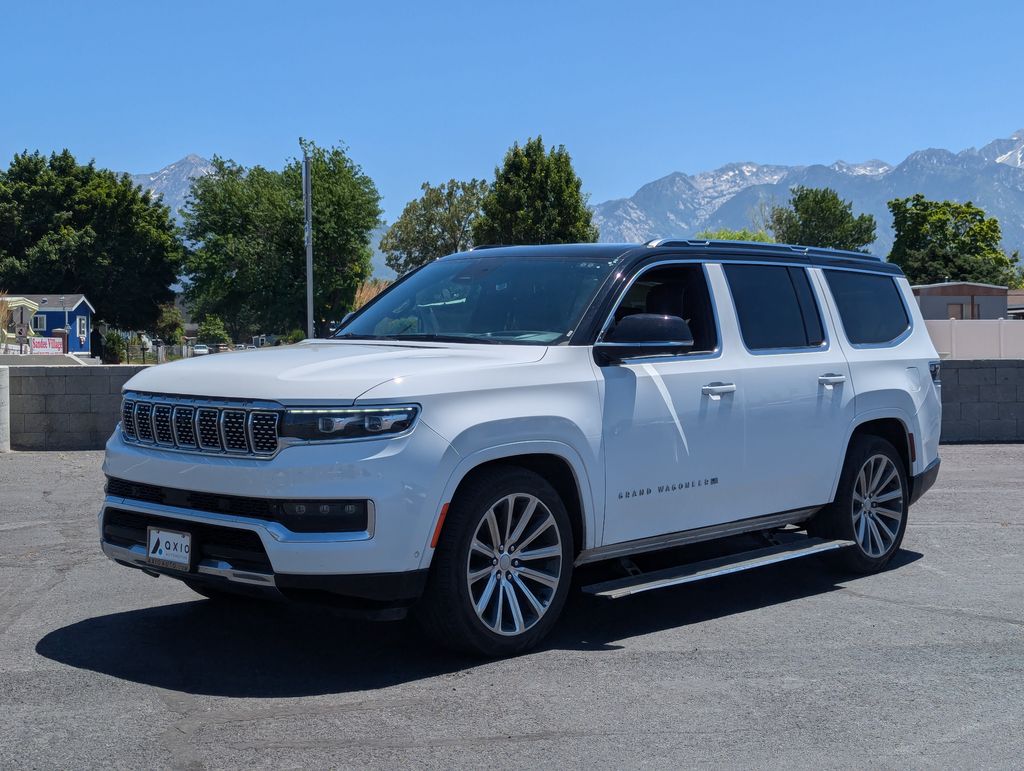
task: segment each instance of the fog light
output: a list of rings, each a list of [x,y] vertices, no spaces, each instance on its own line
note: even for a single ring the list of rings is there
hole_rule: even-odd
[[[339,500],[302,500],[300,501],[282,501],[278,503],[278,513],[276,519],[288,529],[294,532],[359,532],[368,530],[368,512],[369,506],[367,501]]]

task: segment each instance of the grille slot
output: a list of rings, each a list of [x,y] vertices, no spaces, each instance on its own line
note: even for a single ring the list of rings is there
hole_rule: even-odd
[[[152,424],[152,404],[140,401],[135,404],[135,420],[137,436],[140,441],[152,443],[154,439]]]
[[[153,407],[152,419],[154,435],[158,444],[173,446],[174,440],[172,432],[171,419],[172,409],[170,405],[164,404],[158,404]]]
[[[224,446],[227,451],[248,453],[249,449],[246,434],[246,411],[226,409],[221,412],[222,431]]]
[[[131,438],[137,438],[134,413],[135,402],[131,400],[124,400],[122,407],[122,429],[125,435]]]
[[[219,410],[210,408],[201,408],[197,410],[197,419],[196,419],[198,435],[199,447],[205,450],[220,450],[221,446],[219,431]]]
[[[253,412],[250,416],[250,423],[253,453],[268,455],[276,452],[278,443],[278,432],[279,414],[271,412]]]
[[[195,418],[195,409],[190,407],[179,406],[174,408],[173,415],[174,428],[176,443],[179,447],[190,449],[196,447]]]
[[[205,453],[227,453],[268,458],[275,456],[280,448],[280,414],[272,409],[249,409],[245,403],[218,402],[204,399],[126,392],[121,409],[122,436],[125,442],[140,444],[154,444],[162,448]]]

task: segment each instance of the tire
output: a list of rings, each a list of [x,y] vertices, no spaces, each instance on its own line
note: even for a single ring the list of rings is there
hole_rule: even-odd
[[[835,556],[842,568],[864,574],[878,572],[888,564],[901,545],[907,525],[909,502],[909,485],[903,460],[889,441],[870,435],[855,436],[848,450],[834,501],[819,512],[808,526],[810,535],[854,541],[854,546],[836,551]]]
[[[571,583],[574,552],[572,529],[564,504],[555,490],[544,478],[528,470],[512,466],[499,466],[482,471],[463,484],[449,508],[424,594],[414,612],[424,631],[441,646],[488,657],[512,656],[534,647],[550,632],[563,609]],[[519,552],[530,556],[520,560]]]

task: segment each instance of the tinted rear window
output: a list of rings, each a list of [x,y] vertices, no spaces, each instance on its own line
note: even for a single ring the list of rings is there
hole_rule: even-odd
[[[874,274],[826,269],[824,273],[837,306],[847,338],[852,344],[877,344],[889,342],[900,336],[909,326],[910,322],[900,292],[892,277]]]
[[[820,316],[805,269],[793,267],[727,264],[724,268],[736,308],[743,340],[749,350],[819,347],[824,339]]]

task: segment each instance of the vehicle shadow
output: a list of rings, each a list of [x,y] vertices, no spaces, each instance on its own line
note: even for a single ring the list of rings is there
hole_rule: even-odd
[[[233,697],[294,697],[376,689],[479,666],[484,660],[453,654],[428,644],[414,623],[366,622],[347,620],[297,607],[267,603],[224,604],[198,600],[89,618],[50,632],[37,642],[36,653],[63,664],[134,682],[187,693]],[[573,592],[564,617],[540,650],[612,650],[623,639],[788,602],[836,590],[835,576],[791,562],[759,569],[757,581],[746,575],[729,576],[610,602]],[[897,569],[923,556],[904,550],[897,554],[888,570]]]

